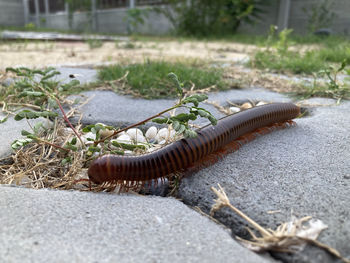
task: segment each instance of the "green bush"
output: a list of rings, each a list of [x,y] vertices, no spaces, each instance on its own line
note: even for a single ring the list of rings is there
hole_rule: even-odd
[[[194,0],[190,1],[182,0],[170,0],[169,3],[170,3],[169,7],[157,8],[156,10],[166,15],[172,23],[177,33],[181,35],[196,36],[225,35],[234,33],[237,29],[242,21],[251,23],[263,13],[262,5],[266,5],[268,1],[256,0],[218,0],[214,1],[210,0]]]

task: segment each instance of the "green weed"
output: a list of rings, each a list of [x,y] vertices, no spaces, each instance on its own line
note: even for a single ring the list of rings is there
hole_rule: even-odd
[[[320,97],[329,97],[337,99],[339,101],[342,99],[350,99],[350,88],[348,80],[348,77],[343,79],[339,81],[339,74],[345,74],[348,76],[350,75],[350,69],[346,68],[348,64],[348,60],[344,60],[340,66],[330,66],[323,70],[322,70],[315,74],[313,74],[314,80],[312,86],[304,86],[302,90],[297,93],[297,95],[300,95],[305,98],[317,96]],[[326,81],[324,80],[326,77]]]
[[[175,97],[176,93],[172,88],[172,82],[167,77],[168,72],[176,72],[180,79],[187,80],[184,84],[184,89],[190,89],[194,84],[194,89],[201,89],[213,86],[217,89],[225,89],[225,84],[222,78],[222,70],[216,69],[209,69],[182,63],[170,63],[162,61],[148,61],[141,64],[134,64],[126,66],[116,65],[103,68],[99,71],[99,79],[103,81],[111,81],[119,79],[126,75],[125,80],[127,87],[141,96],[149,99],[160,98]]]

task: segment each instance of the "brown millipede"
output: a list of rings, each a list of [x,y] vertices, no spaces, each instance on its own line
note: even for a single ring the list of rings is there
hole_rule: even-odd
[[[214,154],[220,154],[222,148],[230,148],[229,151],[237,150],[240,146],[243,140],[250,141],[260,134],[264,134],[277,128],[283,128],[288,126],[289,121],[297,117],[300,113],[300,108],[292,103],[274,103],[257,107],[232,115],[220,119],[216,126],[208,126],[197,131],[198,136],[196,138],[179,140],[160,149],[151,153],[138,156],[130,156],[126,157],[117,155],[105,155],[93,161],[88,170],[89,179],[96,184],[108,183],[118,185],[128,188],[138,186],[153,179],[164,178],[169,175],[178,171],[184,170],[203,160],[207,156]]]

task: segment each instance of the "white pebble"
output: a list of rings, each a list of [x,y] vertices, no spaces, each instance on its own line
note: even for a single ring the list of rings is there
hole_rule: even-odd
[[[267,103],[263,101],[260,101],[260,102],[255,105],[257,106],[266,105]]]
[[[172,129],[170,130],[169,139],[174,139],[176,135],[176,131]]]
[[[126,134],[126,132],[124,131],[119,133],[118,132],[117,137],[119,137]]]
[[[132,140],[130,136],[128,134],[124,134],[120,136],[114,141],[116,141],[120,143],[132,144]]]
[[[155,139],[158,143],[159,142],[163,140],[167,140],[169,136],[169,132],[168,128],[163,128],[161,129],[160,129],[155,137]]]
[[[148,141],[149,140],[150,140],[155,138],[157,134],[157,128],[154,126],[151,127],[147,130],[145,135]]]
[[[145,137],[143,135],[139,136],[139,135],[135,138],[137,139],[132,140],[136,143],[134,144],[142,143],[146,143],[147,142]]]
[[[100,133],[101,139],[103,139],[107,137],[112,135],[114,132],[115,131],[111,130],[105,129],[107,130],[101,130]]]
[[[235,113],[240,112],[240,108],[238,107],[230,107],[229,109],[232,114]]]
[[[138,136],[143,136],[143,134],[141,130],[136,128],[132,128],[126,131],[126,132],[130,137],[131,139],[136,140]]]
[[[166,140],[161,140],[158,144],[162,145],[166,143]]]

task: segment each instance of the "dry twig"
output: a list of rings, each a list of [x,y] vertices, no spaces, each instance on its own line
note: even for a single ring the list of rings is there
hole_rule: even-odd
[[[304,248],[307,243],[323,249],[332,255],[342,260],[347,263],[350,263],[350,260],[343,257],[341,255],[337,250],[326,245],[316,240],[318,236],[327,226],[322,221],[318,220],[310,221],[311,217],[309,216],[299,219],[294,218],[291,222],[281,224],[276,230],[266,229],[261,226],[238,209],[231,204],[223,188],[218,184],[219,189],[212,187],[211,190],[216,194],[218,198],[214,200],[215,202],[210,212],[211,217],[217,211],[223,207],[228,207],[249,223],[260,233],[261,237],[256,236],[249,228],[248,230],[254,241],[245,240],[241,238],[237,237],[245,246],[254,251],[260,252],[263,251],[268,251],[287,252],[289,253],[298,251]],[[309,221],[309,227],[305,227],[303,224]]]

